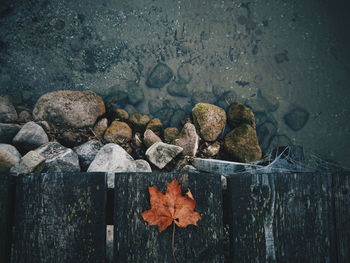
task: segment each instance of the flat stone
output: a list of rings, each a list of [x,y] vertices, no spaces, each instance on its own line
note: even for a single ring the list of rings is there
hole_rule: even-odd
[[[13,105],[10,100],[6,97],[0,97],[0,122],[4,122],[6,123],[16,121],[18,117],[17,113],[14,106]]]
[[[67,148],[56,142],[49,142],[34,150],[45,158],[45,167],[43,172],[80,172],[80,168],[78,155],[71,149]]]
[[[96,140],[91,140],[81,145],[74,148],[74,150],[77,154],[79,158],[79,161],[82,171],[86,171],[91,163],[92,162],[99,151],[103,146],[103,145],[100,141]]]
[[[148,148],[154,144],[154,143],[158,142],[162,142],[161,138],[155,134],[152,130],[148,129],[144,132],[144,137],[143,141],[146,147]]]
[[[293,109],[288,113],[284,116],[284,120],[287,126],[294,131],[298,131],[302,129],[306,124],[309,118],[309,114],[306,110],[299,107],[297,107]]]
[[[192,110],[192,114],[194,123],[202,138],[206,141],[210,142],[215,141],[222,132],[226,124],[226,115],[225,111],[221,108],[217,106],[211,104],[205,103],[198,103]]]
[[[83,91],[61,90],[44,94],[44,95],[39,98],[34,108],[33,113],[35,120],[45,120],[54,125],[67,127],[78,128],[93,126],[97,118],[105,113],[105,105],[102,99],[98,95],[91,91]]]
[[[20,129],[21,128],[19,125],[13,124],[0,123],[0,143],[11,143],[13,139]]]
[[[146,82],[146,85],[151,88],[163,88],[170,80],[173,76],[173,73],[169,66],[163,63],[158,63],[152,70]]]
[[[154,144],[149,148],[148,148],[145,154],[149,161],[159,168],[162,169],[169,163],[179,154],[184,150],[181,147],[161,142],[158,142]]]
[[[15,147],[9,144],[4,144],[0,143],[0,173],[5,173],[9,172],[11,168],[19,162],[21,158],[21,155]]]
[[[135,160],[136,168],[136,172],[152,172],[151,166],[150,165],[146,160],[140,159],[139,160]]]
[[[184,149],[183,150],[181,154],[187,156],[195,156],[197,152],[198,148],[199,136],[197,135],[195,126],[191,123],[186,123],[183,128],[183,129],[176,139],[171,143],[177,146],[179,146]]]
[[[30,173],[38,173],[42,172],[45,166],[45,158],[40,154],[34,151],[29,151],[28,153],[21,158],[20,162],[11,168],[10,172],[15,173],[25,174]]]
[[[132,140],[132,130],[128,124],[124,122],[118,121],[113,121],[106,131],[105,130],[104,139],[108,142],[120,144],[126,143]]]
[[[42,127],[34,122],[27,122],[21,129],[13,139],[13,143],[16,147],[22,151],[26,152],[35,149],[48,142],[49,140],[47,135]]]

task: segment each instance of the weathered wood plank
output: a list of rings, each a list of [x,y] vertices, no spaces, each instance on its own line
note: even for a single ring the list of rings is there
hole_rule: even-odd
[[[292,174],[237,174],[229,177],[228,188],[231,205],[230,244],[231,262],[335,262],[335,238],[333,234],[332,200],[331,187],[331,174],[301,173]]]
[[[59,173],[55,174],[38,174],[20,176],[17,187],[15,222],[14,249],[12,259],[12,263],[59,263],[63,262],[68,263],[86,262],[97,263],[105,261],[105,243],[106,219],[105,215],[106,193],[106,178],[104,173],[70,173],[64,174]]]
[[[247,163],[241,163],[229,161],[210,159],[194,158],[192,164],[197,170],[204,172],[220,174],[227,175],[233,174],[242,171],[244,171],[246,167],[248,167],[252,166],[251,164]]]
[[[202,219],[198,223],[198,227],[189,225],[187,228],[176,228],[175,241],[177,262],[208,262],[212,263],[223,262],[223,252],[222,247],[223,233],[221,180],[220,176],[216,175],[193,173],[185,174],[174,173],[146,174],[116,174],[115,181],[114,251],[114,262],[132,263],[145,262],[173,262],[172,255],[172,226],[160,233],[156,226],[149,227],[139,214],[150,208],[149,199],[148,186],[156,185],[164,194],[166,188],[166,184],[176,178],[180,183],[183,189],[190,189],[197,202],[197,206],[196,210],[202,215]]]
[[[340,173],[333,174],[333,185],[334,201],[335,227],[337,242],[338,262],[341,263],[349,262],[350,258],[350,172],[344,172]]]
[[[0,174],[0,261],[5,263],[10,262],[11,235],[12,231],[13,219],[14,201],[15,181],[14,176],[5,174]]]

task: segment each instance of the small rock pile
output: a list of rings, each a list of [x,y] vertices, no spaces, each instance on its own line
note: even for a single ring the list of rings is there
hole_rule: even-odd
[[[156,170],[169,171],[194,170],[190,163],[192,157],[213,158],[230,160],[242,162],[251,162],[261,158],[262,154],[257,137],[254,113],[248,108],[237,102],[231,103],[226,111],[220,107],[207,103],[197,103],[193,108],[190,116],[182,121],[183,127],[181,131],[174,127],[164,127],[160,119],[156,118],[152,119],[148,115],[141,113],[135,113],[129,114],[126,110],[119,108],[106,109],[104,101],[98,95],[91,91],[77,91],[64,90],[47,93],[40,97],[33,110],[23,109],[19,112],[6,97],[0,97],[0,173],[78,172],[82,171],[95,172],[151,172]],[[156,86],[159,81],[155,75],[151,84]]]

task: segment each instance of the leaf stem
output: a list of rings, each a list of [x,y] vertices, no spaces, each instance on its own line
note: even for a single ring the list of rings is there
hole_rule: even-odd
[[[177,262],[175,254],[175,224],[173,221],[173,225],[172,240],[172,245],[173,261],[174,263],[178,263]]]

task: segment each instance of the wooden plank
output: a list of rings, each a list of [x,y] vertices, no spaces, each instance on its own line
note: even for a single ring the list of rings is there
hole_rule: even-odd
[[[350,172],[343,172],[341,173],[337,173],[333,175],[333,182],[334,204],[334,210],[337,242],[337,246],[338,262],[343,263],[349,262],[350,254]]]
[[[194,158],[192,164],[197,170],[204,172],[220,174],[227,175],[233,174],[239,172],[244,171],[246,167],[251,167],[252,165],[253,164],[246,163],[242,163],[227,161],[222,160],[210,159]],[[258,165],[254,165],[255,168]],[[263,168],[262,165],[261,168]]]
[[[0,174],[0,257],[0,261],[5,263],[10,262],[11,237],[13,222],[14,199],[15,185],[15,180],[14,176],[6,174]]]
[[[70,263],[85,262],[97,263],[105,261],[105,243],[106,219],[105,215],[106,193],[106,178],[104,173],[58,173],[54,174],[33,174],[20,176],[17,187],[15,218],[14,250],[12,262],[17,263]]]
[[[228,193],[230,201],[231,215],[230,222],[230,249],[232,262],[336,262],[333,227],[331,183],[331,174],[301,173],[289,174],[241,174],[229,176]]]
[[[140,173],[136,174],[116,174],[115,181],[115,194],[114,241],[114,262],[132,263],[145,262],[173,262],[172,253],[172,226],[162,232],[158,232],[157,226],[148,226],[140,215],[144,211],[150,209],[148,187],[153,185],[157,186],[160,191],[165,192],[166,184],[176,178],[180,183],[183,189],[190,189],[197,203],[196,210],[202,215],[202,219],[198,223],[198,227],[190,225],[186,228],[176,228],[175,241],[177,262],[208,262],[212,263],[223,262],[223,251],[222,246],[223,232],[221,178],[217,175],[194,173],[185,174],[177,173],[161,173],[155,174]]]

